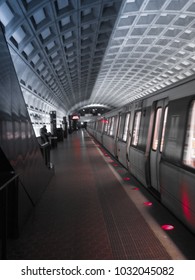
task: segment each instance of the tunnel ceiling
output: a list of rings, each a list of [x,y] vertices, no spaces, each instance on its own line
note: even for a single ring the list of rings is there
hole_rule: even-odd
[[[158,90],[194,74],[195,70],[195,1],[189,0],[77,0],[0,0],[0,18],[5,30],[5,35],[8,43],[14,54],[18,57],[16,70],[20,80],[26,80],[22,77],[30,69],[33,74],[29,75],[27,83],[36,76],[51,89],[52,98],[55,99],[55,104],[66,111],[73,110],[91,104],[99,104],[114,107],[121,106],[130,101]],[[21,59],[26,64],[20,63]]]

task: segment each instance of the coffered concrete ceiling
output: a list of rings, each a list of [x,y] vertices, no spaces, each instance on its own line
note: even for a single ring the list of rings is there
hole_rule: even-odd
[[[12,56],[18,77],[22,86],[27,88],[39,95],[43,101],[48,102],[60,110],[67,113],[88,105],[95,104],[110,107],[117,107],[137,98],[149,94],[194,74],[195,70],[195,1],[191,0],[64,0],[0,0],[0,19],[5,30],[5,34]]]

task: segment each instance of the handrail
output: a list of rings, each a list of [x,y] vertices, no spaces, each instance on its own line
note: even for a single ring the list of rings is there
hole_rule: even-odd
[[[7,184],[8,185],[18,177],[19,177],[19,174],[17,174],[14,176],[5,183],[0,187],[0,191],[2,191],[6,186],[7,188]]]

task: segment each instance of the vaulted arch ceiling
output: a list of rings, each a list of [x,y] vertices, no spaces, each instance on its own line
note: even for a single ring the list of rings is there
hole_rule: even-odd
[[[0,19],[5,30],[5,34],[12,56],[20,83],[38,93],[44,101],[52,104],[61,111],[70,112],[78,108],[92,104],[99,104],[112,107],[121,106],[134,99],[151,93],[194,74],[195,70],[195,2],[190,0],[50,0],[0,0]]]

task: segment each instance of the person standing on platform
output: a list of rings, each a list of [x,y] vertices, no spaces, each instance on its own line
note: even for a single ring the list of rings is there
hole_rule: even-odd
[[[43,143],[49,142],[49,138],[48,138],[51,134],[47,132],[47,129],[45,124],[40,130],[40,134],[42,142]]]

